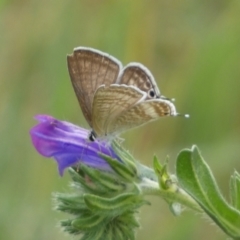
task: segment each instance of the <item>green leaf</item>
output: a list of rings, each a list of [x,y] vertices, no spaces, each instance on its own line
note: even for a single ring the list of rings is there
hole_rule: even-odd
[[[239,210],[240,210],[240,175],[236,170],[232,176],[231,175],[230,184],[230,190],[231,198],[233,206]]]
[[[167,158],[164,164],[165,165],[161,165],[159,161],[156,156],[154,156],[153,161],[153,168],[158,178],[159,186],[160,184],[161,188],[166,190],[169,189],[170,185],[171,187],[172,185],[171,183],[173,182],[171,177],[169,173],[168,174],[167,166],[168,160]]]
[[[236,209],[229,205],[223,197],[219,189],[211,171],[209,167],[203,159],[199,152],[198,148],[195,146],[190,150],[186,149],[186,150],[181,151],[177,159],[177,164],[176,169],[178,180],[183,189],[197,201],[203,209],[224,232],[230,236],[235,239],[240,239],[240,212]]]

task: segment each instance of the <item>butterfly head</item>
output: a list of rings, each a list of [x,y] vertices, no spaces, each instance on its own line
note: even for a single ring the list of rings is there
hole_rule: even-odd
[[[91,131],[88,138],[91,142],[94,142],[96,140],[97,136],[95,132],[93,131],[95,130],[91,130]]]

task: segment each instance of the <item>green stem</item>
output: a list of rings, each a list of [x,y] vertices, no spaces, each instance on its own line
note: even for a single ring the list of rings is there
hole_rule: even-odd
[[[166,190],[160,189],[158,182],[151,180],[147,178],[142,178],[140,183],[139,184],[140,187],[144,195],[146,195],[159,196],[163,198],[168,202],[177,202],[183,205],[184,206],[189,208],[200,213],[203,213],[203,211],[197,202],[181,188],[175,184],[170,188]]]

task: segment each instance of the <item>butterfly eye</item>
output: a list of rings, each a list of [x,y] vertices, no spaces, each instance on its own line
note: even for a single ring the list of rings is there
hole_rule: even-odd
[[[148,97],[154,98],[155,97],[155,93],[154,90],[149,90],[148,95],[150,96]]]

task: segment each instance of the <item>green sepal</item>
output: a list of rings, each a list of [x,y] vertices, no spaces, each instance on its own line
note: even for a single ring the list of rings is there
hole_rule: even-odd
[[[176,169],[178,180],[183,189],[191,196],[197,201],[202,208],[222,230],[228,235],[235,239],[240,239],[240,212],[232,206],[226,202],[221,193],[219,189],[211,171],[209,167],[200,154],[198,148],[194,145],[191,150],[187,149],[180,152],[179,156],[178,154]]]
[[[133,209],[147,203],[146,201],[142,199],[143,198],[139,196],[134,193],[124,193],[112,198],[105,198],[90,194],[85,194],[84,197],[85,202],[87,206],[91,211],[96,212],[103,214],[112,215],[112,216],[119,215],[129,209],[133,208]]]
[[[136,212],[134,209],[132,209],[120,216],[119,215],[119,219],[124,226],[127,221],[128,225],[132,226],[132,228],[139,228],[140,226],[140,225],[136,218],[134,217],[133,217]],[[148,204],[148,202],[145,203]]]
[[[123,234],[122,234],[125,238],[121,238],[122,240],[126,240],[126,235],[127,237],[128,235],[128,240],[135,240],[134,231],[133,231],[128,227],[127,227],[125,223],[124,225],[124,222],[118,227],[121,229],[121,233],[125,233]],[[116,239],[118,238],[113,238]]]
[[[58,193],[54,193],[53,196],[54,197],[53,199],[56,204],[55,203],[56,207],[55,208],[56,210],[68,213],[75,215],[78,215],[80,212],[83,213],[86,211],[86,206],[83,197],[82,197],[78,194],[71,194],[73,195],[68,194]]]
[[[137,173],[136,161],[135,160],[133,156],[126,150],[116,141],[114,141],[112,142],[112,146],[114,150],[114,151],[120,158],[127,167],[133,172]]]
[[[121,146],[117,141],[113,141],[111,145],[113,147],[114,151],[116,154],[117,155],[121,158],[119,159],[126,159],[131,162],[134,163],[135,163],[135,159],[134,158],[129,152],[130,151],[128,151]]]
[[[240,210],[240,175],[236,170],[231,177],[230,180],[230,193],[232,205],[237,209]]]
[[[137,219],[135,215],[138,208],[147,202],[143,200],[143,197],[139,188],[135,183],[129,184],[124,190],[124,191],[128,190],[128,193],[121,194],[117,191],[110,194],[106,191],[98,195],[93,192],[93,194],[89,194],[94,188],[88,188],[89,184],[94,186],[99,179],[96,177],[90,175],[95,173],[91,168],[81,165],[79,168],[71,169],[71,174],[75,179],[73,186],[82,190],[74,195],[66,194],[55,194],[56,209],[71,213],[77,216],[74,220],[69,220],[61,221],[61,225],[65,231],[75,235],[81,234],[81,240],[88,240],[92,239],[105,240],[107,239],[112,240],[124,240],[128,239],[133,240],[135,239],[135,229],[139,227]],[[80,179],[84,184],[76,182]],[[115,177],[110,179],[115,181]],[[109,197],[108,195],[113,196],[115,197]],[[76,174],[73,173],[77,170]],[[77,175],[80,174],[80,178]],[[99,186],[103,186],[100,183]],[[108,175],[106,171],[103,175],[106,173]],[[118,178],[117,174],[116,178]]]
[[[100,171],[97,169],[91,168],[85,165],[81,165],[81,168],[90,179],[96,186],[99,191],[104,192],[104,194],[112,192],[116,192],[123,191],[125,188],[125,184],[123,184],[116,175],[116,174],[104,171]],[[94,193],[96,193],[95,188],[94,189]]]
[[[121,226],[118,226],[118,228],[112,229],[111,234],[111,236],[113,232],[115,234],[113,234],[115,237],[115,239],[119,239],[124,240],[125,239],[125,235],[121,228]],[[113,238],[109,238],[109,240],[114,239],[114,237],[110,236]]]
[[[153,160],[153,168],[157,176],[160,176],[161,174],[161,170],[162,172],[163,167],[158,159],[156,155],[154,155]]]
[[[82,164],[77,168],[79,169],[69,168],[69,172],[74,179],[74,181],[77,185],[81,185],[81,189],[83,186],[86,191],[96,194],[106,193],[111,194],[112,192],[116,192],[123,191],[126,187],[124,183],[118,179],[118,175],[117,177],[116,174],[110,172],[102,171],[87,166],[83,164]],[[84,177],[83,175],[81,172],[84,172]]]
[[[114,171],[119,176],[125,181],[131,183],[135,180],[136,180],[137,174],[137,169],[135,168],[129,168],[129,165],[125,165],[125,164],[120,162],[116,159],[113,159],[108,156],[104,154],[99,154],[104,160],[108,162],[108,163]]]
[[[84,188],[84,190],[90,192],[94,192],[99,193],[103,191],[99,188],[98,189],[94,183],[93,185],[91,181],[88,181],[88,175],[81,169],[84,168],[84,166],[82,163],[81,166],[68,168],[68,171],[75,184],[76,185],[82,188]],[[89,170],[87,171],[91,171],[91,169],[90,167],[86,167]],[[95,170],[93,169],[92,169],[93,172]]]
[[[64,231],[74,235],[81,234],[82,232],[82,231],[72,226],[72,220],[68,219],[69,220],[64,220],[60,221],[60,224],[62,228]]]
[[[91,240],[95,239],[100,240],[105,240],[105,233],[106,229],[103,227],[98,227],[100,228],[95,228],[94,231],[89,232],[91,231],[89,231],[84,234],[81,238],[81,240]]]
[[[109,164],[113,171],[106,171],[90,167],[81,163],[77,166],[68,169],[73,181],[71,185],[75,191],[75,194],[55,194],[56,205],[56,209],[61,211],[70,213],[74,215],[74,219],[62,221],[61,224],[64,230],[74,235],[81,234],[81,240],[90,240],[94,239],[103,240],[109,239],[110,240],[135,240],[135,229],[140,228],[136,214],[141,206],[145,204],[149,204],[144,198],[140,185],[141,177],[150,176],[151,179],[157,179],[154,174],[153,170],[147,168],[142,166],[125,150],[119,145],[115,143],[114,151],[118,154],[119,159],[113,159],[109,156],[102,154],[98,154]],[[139,170],[144,170],[140,175]]]
[[[79,218],[72,220],[72,226],[76,228],[84,230],[85,229],[92,228],[98,225],[102,224],[104,217],[104,216],[92,214],[90,211],[85,217],[82,213],[81,216]]]

